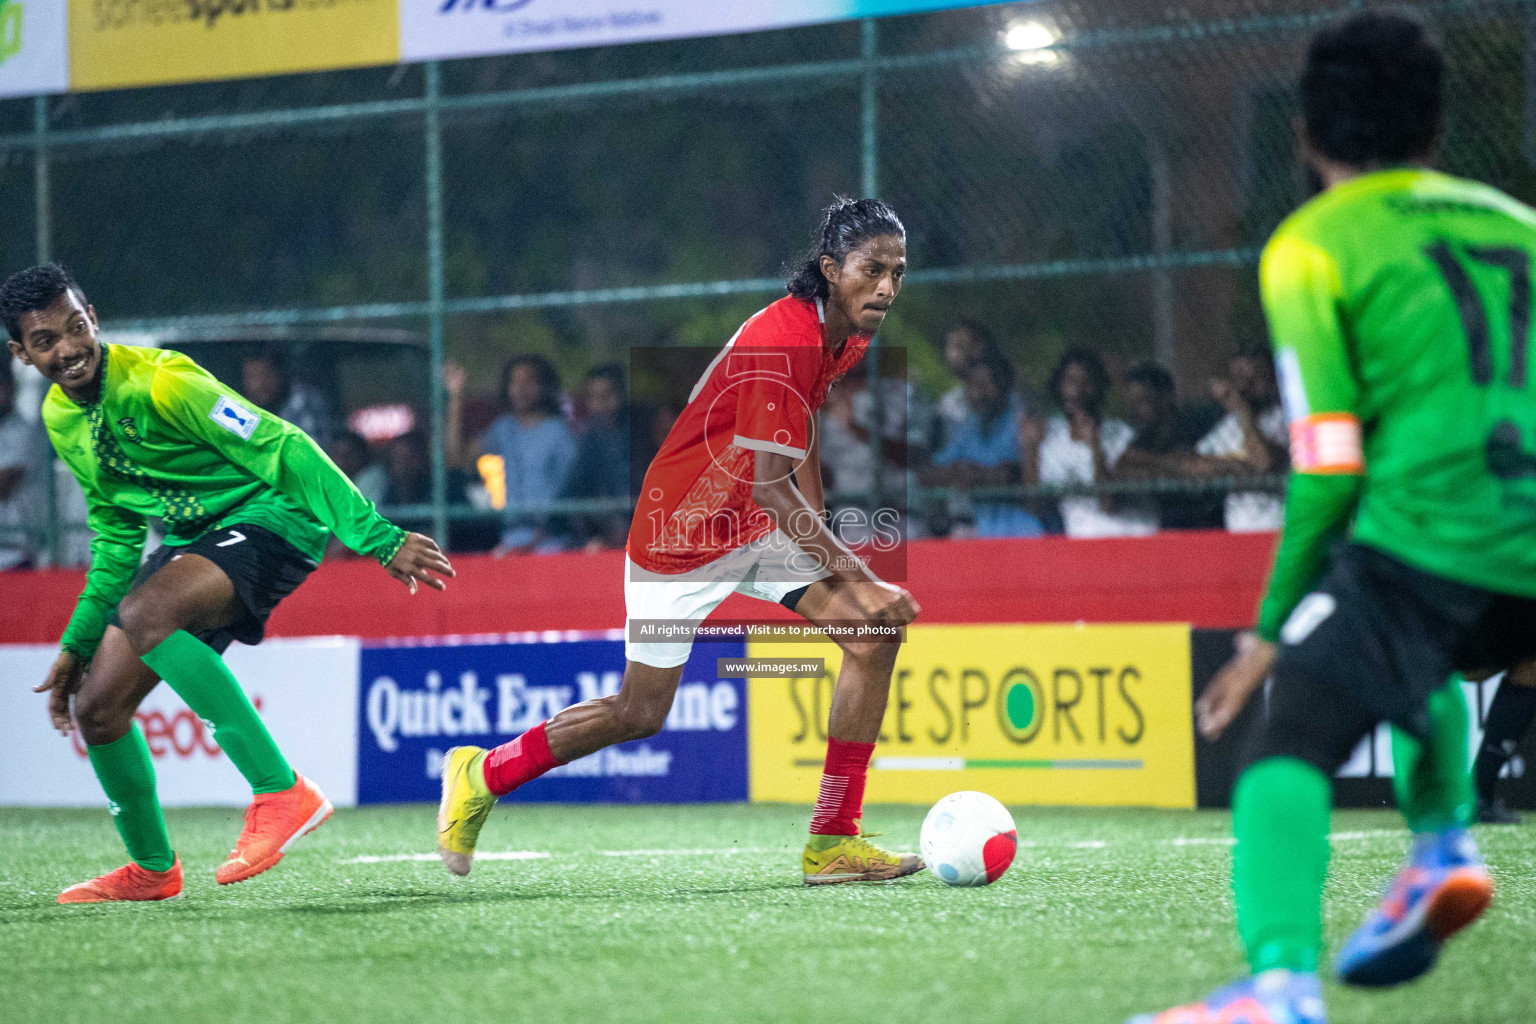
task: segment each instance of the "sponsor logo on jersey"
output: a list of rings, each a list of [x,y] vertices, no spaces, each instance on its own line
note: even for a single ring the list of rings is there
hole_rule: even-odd
[[[249,440],[255,431],[260,421],[260,416],[226,397],[221,396],[210,413],[210,419],[222,427],[244,440]]]

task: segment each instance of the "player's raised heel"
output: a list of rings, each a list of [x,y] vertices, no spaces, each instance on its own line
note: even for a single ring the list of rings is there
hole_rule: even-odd
[[[802,859],[803,882],[807,885],[825,885],[865,881],[887,881],[911,875],[925,868],[922,858],[914,854],[899,854],[887,851],[869,841],[866,836],[827,836],[813,835],[805,848]]]
[[[274,867],[298,839],[317,828],[333,814],[333,806],[316,785],[297,773],[294,786],[283,792],[257,795],[247,810],[244,829],[229,857],[216,871],[216,881],[223,886],[243,881]]]
[[[469,875],[479,834],[498,798],[485,784],[483,765],[488,751],[480,747],[462,746],[449,749],[444,756],[441,774],[441,796],[437,827],[437,849],[444,864],[451,873],[460,877]]]
[[[171,868],[163,872],[151,871],[131,863],[97,878],[68,887],[56,899],[59,904],[160,901],[180,898],[183,893],[183,875],[180,859],[176,857]]]
[[[1492,902],[1493,884],[1468,833],[1460,828],[1438,836],[1417,836],[1409,864],[1398,874],[1381,905],[1351,937],[1337,956],[1336,967],[1340,981],[1357,986],[1382,987],[1399,984],[1421,976],[1433,966],[1445,941],[1477,919]]]

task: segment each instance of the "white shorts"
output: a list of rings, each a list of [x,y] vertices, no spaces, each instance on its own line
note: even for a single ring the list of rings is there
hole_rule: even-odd
[[[693,642],[692,630],[660,642],[637,642],[632,639],[630,626],[636,620],[664,620],[675,625],[700,623],[733,592],[778,604],[787,594],[833,575],[776,528],[761,539],[740,547],[697,569],[674,575],[653,573],[638,566],[626,556],[624,592],[626,604],[626,659],[662,669],[680,666],[688,660]]]

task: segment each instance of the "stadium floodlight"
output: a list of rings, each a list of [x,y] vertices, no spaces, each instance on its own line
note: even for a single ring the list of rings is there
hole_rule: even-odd
[[[1059,33],[1048,25],[1038,21],[1029,20],[1016,22],[1009,26],[1003,36],[1004,46],[1016,53],[1016,59],[1023,63],[1054,64],[1061,58],[1053,48],[1059,38]]]

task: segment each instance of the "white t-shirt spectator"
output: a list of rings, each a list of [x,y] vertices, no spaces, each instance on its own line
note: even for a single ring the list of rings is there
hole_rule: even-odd
[[[1119,501],[1114,512],[1106,511],[1098,498],[1087,496],[1069,496],[1061,500],[1060,509],[1065,531],[1069,537],[1084,538],[1151,535],[1157,532],[1158,519],[1155,503],[1136,499]],[[1091,483],[1095,480],[1093,451],[1086,443],[1075,440],[1065,417],[1057,416],[1049,420],[1039,452],[1039,477],[1042,484]],[[1107,419],[1100,424],[1100,440],[1106,464],[1113,468],[1134,438],[1134,429],[1119,419]]]
[[[1284,521],[1284,498],[1279,495],[1261,492],[1232,492],[1225,499],[1225,526],[1228,532],[1241,533],[1279,531]],[[1215,457],[1239,458],[1245,454],[1242,429],[1237,416],[1229,413],[1196,444],[1196,454]],[[1273,444],[1283,447],[1287,445],[1287,422],[1282,405],[1275,405],[1258,416],[1256,422],[1259,432]]]
[[[14,410],[0,419],[0,471],[20,469],[23,475],[7,499],[0,500],[0,570],[10,569],[32,561],[38,553],[34,531],[39,529],[45,513],[41,503],[46,485],[42,475],[47,465],[48,443],[41,425],[27,420]],[[28,531],[24,537],[19,531]]]

